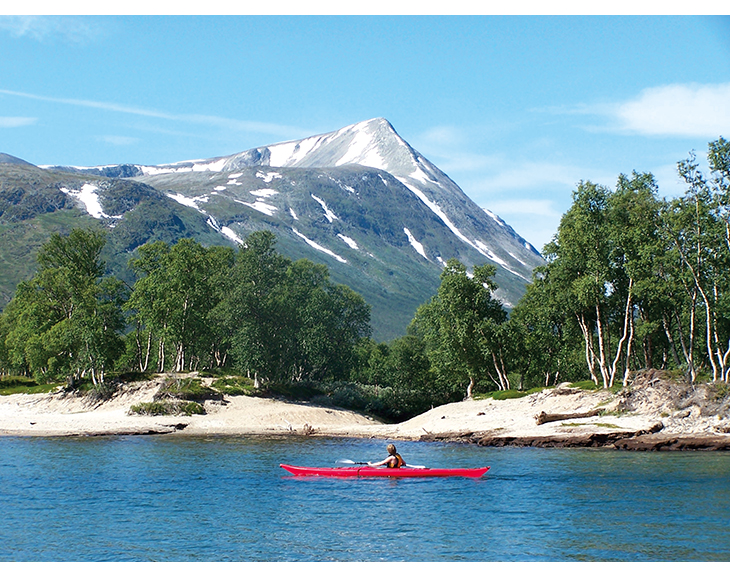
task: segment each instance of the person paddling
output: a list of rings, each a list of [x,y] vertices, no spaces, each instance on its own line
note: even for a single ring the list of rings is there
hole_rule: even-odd
[[[385,459],[377,463],[368,462],[367,464],[372,467],[386,466],[389,468],[398,468],[407,466],[404,460],[397,452],[395,445],[390,444],[386,447],[389,454]]]

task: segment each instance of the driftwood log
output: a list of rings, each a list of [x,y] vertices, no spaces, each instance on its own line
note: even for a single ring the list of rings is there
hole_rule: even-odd
[[[586,418],[599,415],[601,411],[599,408],[594,410],[582,413],[560,414],[546,414],[544,411],[535,416],[537,425],[541,425],[545,423],[579,418]]]

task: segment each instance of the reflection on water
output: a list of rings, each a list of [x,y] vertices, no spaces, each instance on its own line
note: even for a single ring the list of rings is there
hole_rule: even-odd
[[[127,437],[0,439],[1,561],[730,561],[730,455],[726,453],[638,453],[603,450],[486,448],[464,445],[399,442],[398,449],[409,463],[438,467],[492,466],[482,479],[446,478],[429,479],[295,478],[278,467],[279,463],[334,467],[338,458],[357,461],[381,459],[385,453],[385,441],[347,439],[147,436]]]

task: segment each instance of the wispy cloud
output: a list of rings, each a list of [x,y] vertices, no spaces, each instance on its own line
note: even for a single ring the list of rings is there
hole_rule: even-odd
[[[25,16],[15,15],[13,16],[0,16],[0,31],[5,31],[17,38],[28,38],[41,42],[58,39],[77,44],[82,44],[94,40],[104,32],[97,20],[67,16]]]
[[[603,119],[602,123],[583,127],[590,131],[609,132],[619,132],[652,136],[669,136],[699,138],[714,138],[730,134],[730,82],[720,84],[676,84],[647,88],[643,90],[635,97],[622,102],[607,102],[585,103],[569,106],[543,108],[536,111],[559,115],[576,115],[591,116]]]
[[[191,114],[176,114],[164,111],[136,107],[118,103],[80,99],[52,97],[4,89],[0,89],[0,94],[41,101],[103,110],[143,117],[154,118],[179,122],[223,128],[230,131],[249,132],[260,134],[266,134],[276,138],[286,138],[295,139],[312,133],[298,127],[269,123],[232,119],[213,115]]]
[[[37,118],[29,117],[0,117],[0,128],[13,128],[31,125],[37,123]]]
[[[175,120],[177,116],[170,114],[164,112],[127,106],[114,103],[79,99],[74,99],[51,97],[9,90],[4,89],[0,89],[0,94],[3,94],[27,99],[64,104],[124,113],[142,116],[152,117]]]
[[[503,166],[497,171],[487,175],[472,183],[472,187],[481,192],[502,193],[509,191],[525,189],[538,190],[557,185],[566,190],[573,190],[579,181],[589,179],[597,183],[610,184],[615,180],[616,175],[611,175],[584,167],[545,162],[519,162],[515,160]]]
[[[562,213],[555,206],[555,202],[550,199],[540,199],[519,198],[513,199],[490,201],[488,208],[500,215],[521,215],[519,216],[533,215],[551,217],[560,217]]]
[[[664,135],[715,138],[723,134],[730,135],[730,83],[709,85],[685,85],[677,84],[645,89],[637,98],[617,105],[614,114],[622,129],[648,135]]]
[[[119,136],[111,135],[107,135],[100,137],[100,140],[106,143],[118,146],[127,146],[132,145],[137,143],[141,140],[135,137]]]
[[[481,206],[497,214],[502,218],[521,236],[540,251],[552,238],[559,225],[563,212],[568,207],[558,207],[555,200],[543,199],[517,198],[484,202],[480,202]]]

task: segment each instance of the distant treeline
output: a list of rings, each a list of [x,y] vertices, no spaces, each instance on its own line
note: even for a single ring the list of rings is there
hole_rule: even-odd
[[[0,316],[0,372],[46,380],[87,377],[101,387],[108,371],[234,370],[262,383],[338,383],[338,396],[358,398],[362,407],[396,419],[481,391],[548,386],[563,380],[592,380],[596,386],[610,387],[625,384],[634,370],[661,367],[693,382],[699,378],[730,381],[730,143],[721,138],[708,144],[708,174],[701,171],[694,155],[678,164],[678,173],[688,186],[683,197],[663,200],[651,173],[620,174],[615,189],[581,181],[553,239],[542,251],[547,264],[537,269],[525,295],[509,314],[495,298],[494,266],[476,266],[471,273],[457,259],[447,262],[437,294],[418,309],[405,337],[378,344],[370,338],[369,305],[350,288],[330,282],[327,267],[305,260],[291,261],[275,251],[275,238],[271,232],[253,232],[239,249],[205,246],[186,238],[171,246],[161,241],[141,246],[129,263],[137,278],[132,287],[107,274],[100,258],[105,234],[92,230],[73,230],[67,238],[56,235],[39,251],[37,275],[18,286],[15,296]]]

